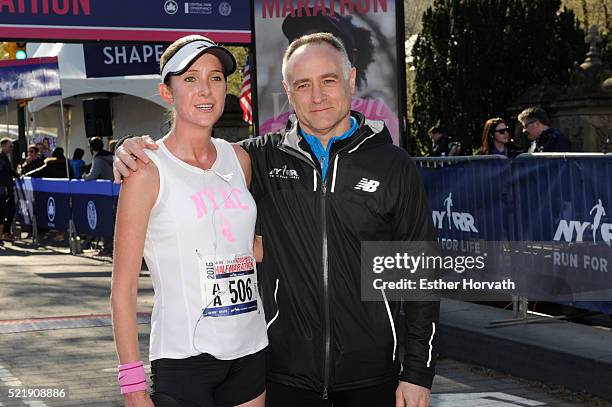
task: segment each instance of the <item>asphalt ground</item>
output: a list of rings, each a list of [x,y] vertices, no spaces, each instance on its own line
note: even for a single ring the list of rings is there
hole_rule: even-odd
[[[117,362],[112,333],[109,304],[110,284],[112,265],[109,258],[93,258],[91,251],[80,256],[69,255],[67,247],[43,246],[36,248],[22,242],[0,246],[0,407],[26,406],[35,407],[70,406],[123,406],[122,400],[116,380]],[[438,374],[434,382],[431,406],[448,407],[571,406],[608,407],[612,405],[587,394],[580,394],[534,381],[523,380],[494,371],[448,359],[441,359],[438,364]],[[153,289],[147,271],[141,273],[138,304],[140,348],[147,367],[149,317],[153,301]],[[22,397],[27,392],[34,397]]]

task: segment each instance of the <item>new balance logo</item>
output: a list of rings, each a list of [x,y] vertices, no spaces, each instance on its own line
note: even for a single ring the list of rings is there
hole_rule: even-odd
[[[354,189],[358,190],[362,190],[366,192],[375,192],[380,184],[380,182],[375,180],[369,180],[365,178],[362,178],[354,188]]]

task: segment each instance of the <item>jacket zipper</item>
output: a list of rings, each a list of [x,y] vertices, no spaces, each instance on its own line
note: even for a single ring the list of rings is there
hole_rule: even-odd
[[[322,257],[323,279],[324,310],[325,328],[325,348],[324,369],[323,373],[324,379],[324,386],[322,394],[322,398],[328,400],[328,393],[330,370],[331,344],[331,332],[330,312],[329,299],[328,266],[327,240],[326,217],[326,192],[327,190],[326,181],[322,179],[321,185],[322,235]],[[306,158],[300,153],[288,148],[279,147],[279,149],[307,163],[316,170],[314,163]],[[322,177],[322,173],[318,170],[318,174]]]
[[[324,387],[322,397],[324,400],[328,400],[328,391],[330,371],[331,337],[330,307],[329,302],[329,291],[328,258],[328,254],[326,220],[326,180],[322,182],[321,208],[322,212],[322,236],[323,240],[322,245],[323,288],[324,300],[325,335],[325,348],[324,371]]]

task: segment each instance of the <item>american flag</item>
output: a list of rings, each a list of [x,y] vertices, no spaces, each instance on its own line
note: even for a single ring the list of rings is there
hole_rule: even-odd
[[[251,89],[251,85],[250,66],[249,56],[247,56],[247,60],[243,69],[243,78],[240,102],[241,109],[243,110],[243,120],[248,123],[252,124],[253,117],[252,112]]]

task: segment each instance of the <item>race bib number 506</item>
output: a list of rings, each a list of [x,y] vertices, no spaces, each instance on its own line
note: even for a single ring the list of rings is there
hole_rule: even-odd
[[[201,259],[201,271],[200,278],[202,291],[203,315],[213,317],[225,317],[250,312],[257,311],[255,260],[251,255],[243,255],[220,258],[208,257]]]

